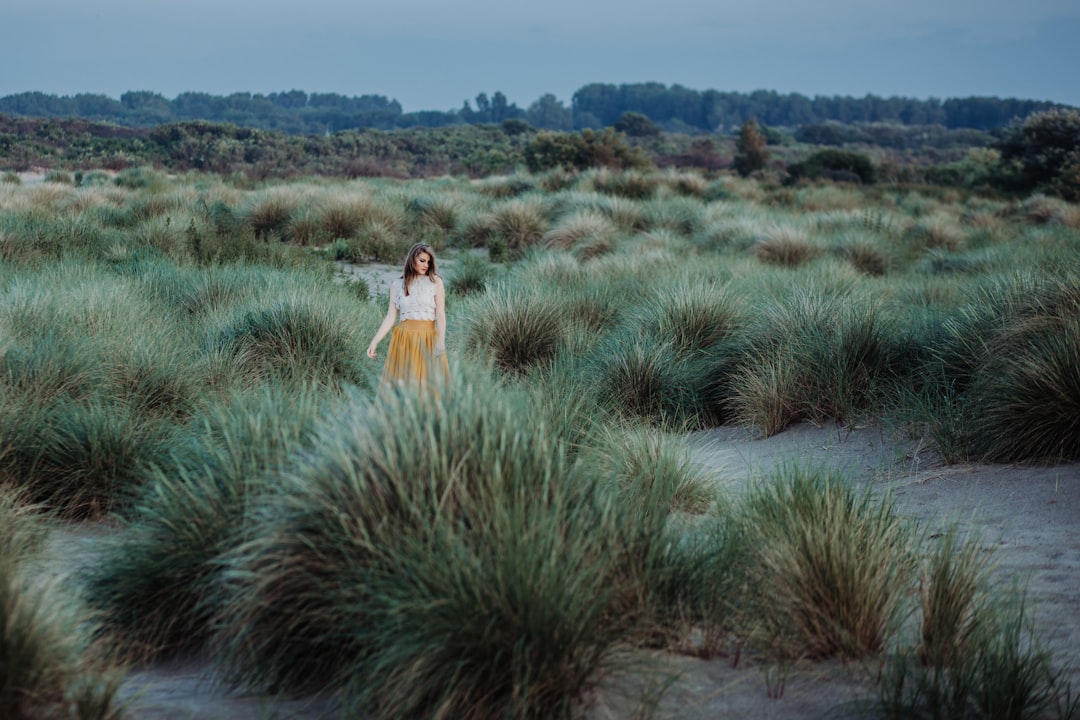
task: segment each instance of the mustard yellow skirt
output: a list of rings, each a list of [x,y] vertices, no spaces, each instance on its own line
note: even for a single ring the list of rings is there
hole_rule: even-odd
[[[384,366],[382,378],[383,382],[414,382],[422,384],[435,377],[440,380],[445,379],[449,372],[448,362],[445,353],[437,359],[434,354],[438,333],[434,321],[422,320],[402,320],[394,328],[391,335],[387,359]]]

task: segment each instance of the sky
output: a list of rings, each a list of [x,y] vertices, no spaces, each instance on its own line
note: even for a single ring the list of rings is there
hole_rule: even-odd
[[[591,0],[548,0],[524,3],[513,0],[9,0],[0,0],[0,96],[29,91],[60,95],[96,93],[116,98],[128,90],[150,90],[171,99],[187,90],[223,96],[235,92],[269,93],[298,90],[355,96],[380,95],[399,101],[405,111],[457,109],[481,93],[501,92],[523,109],[548,92],[569,106],[574,91],[587,84],[657,82],[699,90],[796,92],[808,96],[898,96],[922,99],[979,96],[1012,97],[1080,105],[1080,3],[1075,0]]]

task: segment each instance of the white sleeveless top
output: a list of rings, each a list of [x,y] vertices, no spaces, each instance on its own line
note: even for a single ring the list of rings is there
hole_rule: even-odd
[[[435,320],[436,314],[436,305],[435,298],[438,285],[425,276],[421,276],[414,279],[410,287],[410,294],[406,296],[404,290],[404,282],[402,278],[398,278],[393,281],[393,286],[396,291],[396,304],[401,320]]]

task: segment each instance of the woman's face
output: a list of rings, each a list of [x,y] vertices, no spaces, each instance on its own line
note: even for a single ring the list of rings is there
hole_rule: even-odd
[[[413,267],[416,273],[420,275],[426,275],[430,265],[430,255],[425,252],[420,252],[415,257],[413,263]]]

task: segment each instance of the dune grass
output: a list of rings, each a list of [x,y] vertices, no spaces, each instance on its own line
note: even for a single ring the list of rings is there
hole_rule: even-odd
[[[92,617],[59,578],[33,580],[26,568],[44,535],[44,527],[20,494],[0,484],[0,716],[14,720],[41,718],[69,718],[73,720],[113,720],[121,717],[122,708],[116,696],[123,673],[109,659],[103,644],[95,641],[96,628]]]
[[[361,398],[319,432],[315,447],[292,466],[284,489],[255,511],[249,538],[225,557],[220,649],[235,682],[245,686],[294,691],[344,689],[347,705],[375,717],[407,715],[548,717],[571,716],[584,694],[612,664],[618,642],[633,634],[634,620],[616,611],[625,601],[634,551],[641,551],[612,495],[602,491],[595,476],[571,461],[524,397],[484,377],[457,377],[436,396],[395,393],[374,405]]]
[[[340,693],[350,713],[372,716],[540,717],[581,715],[590,692],[644,647],[704,655],[747,652],[780,661],[837,656],[884,666],[881,710],[896,716],[955,716],[955,707],[990,716],[1020,697],[1019,715],[1061,700],[1062,687],[1032,633],[1023,604],[990,604],[973,546],[944,543],[920,565],[914,534],[885,500],[859,494],[842,473],[793,466],[755,486],[745,504],[719,495],[688,465],[676,433],[725,423],[771,435],[798,421],[878,422],[898,417],[934,441],[944,458],[1053,463],[1076,460],[1080,411],[1077,238],[1074,205],[1037,198],[1019,204],[910,189],[875,191],[821,184],[791,188],[731,177],[600,171],[475,181],[449,177],[416,182],[301,180],[281,185],[130,169],[104,184],[3,184],[0,203],[0,480],[67,517],[112,515],[125,531],[87,582],[92,603],[129,657],[144,659],[211,647],[236,685],[257,690]],[[332,259],[395,264],[417,238],[458,252],[457,273],[448,273],[452,384],[432,396],[377,391],[364,350],[386,306],[335,283]]]
[[[914,572],[916,538],[910,525],[896,515],[892,499],[872,497],[869,490],[855,490],[849,478],[834,470],[805,468],[790,464],[751,489],[745,509],[752,547],[749,572],[754,589],[750,592],[751,614],[747,619],[750,638],[773,652],[793,658],[821,658],[837,656],[856,659],[880,655],[899,629],[904,607],[904,598]]]
[[[87,599],[107,627],[113,630],[125,656],[141,661],[198,649],[205,645],[213,632],[211,621],[216,610],[211,601],[219,569],[218,558],[242,533],[250,503],[258,496],[274,490],[282,469],[293,455],[312,444],[315,423],[323,409],[322,394],[312,386],[285,393],[266,387],[255,393],[236,394],[230,403],[210,408],[191,422],[186,438],[175,443],[171,453],[147,471],[147,479],[132,507],[124,512],[124,531],[106,542],[101,561],[86,573]]]

